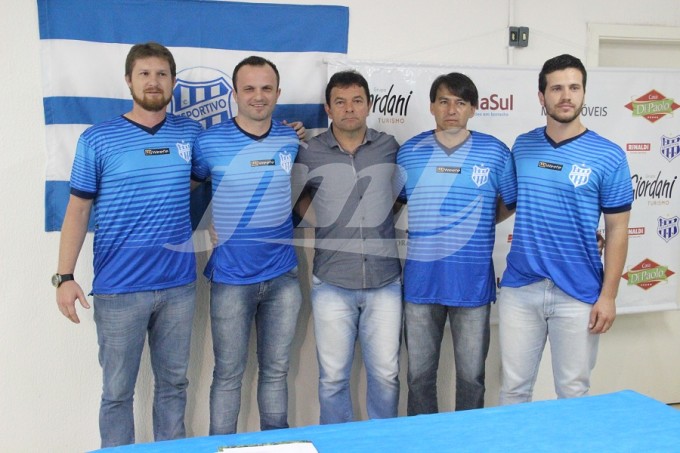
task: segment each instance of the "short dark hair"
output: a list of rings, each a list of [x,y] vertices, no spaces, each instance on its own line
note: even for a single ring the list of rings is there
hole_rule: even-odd
[[[550,59],[545,62],[539,75],[538,83],[539,91],[544,94],[547,86],[547,75],[553,72],[570,68],[578,69],[582,75],[582,81],[584,92],[586,88],[587,74],[585,67],[580,59],[568,54],[563,54],[558,56],[557,56]]]
[[[125,76],[130,77],[136,60],[154,57],[166,60],[169,64],[172,78],[176,78],[176,66],[174,58],[171,52],[164,46],[155,42],[148,42],[146,43],[134,45],[130,50],[126,58],[125,67]]]
[[[344,70],[336,73],[332,75],[326,87],[325,94],[326,105],[330,106],[331,100],[331,90],[336,87],[345,88],[355,85],[363,88],[365,92],[367,100],[370,102],[370,93],[367,80],[358,72],[354,70]]]
[[[436,101],[437,92],[441,86],[443,86],[456,96],[471,104],[473,107],[477,108],[478,106],[479,97],[477,89],[473,81],[467,76],[461,73],[455,72],[438,76],[431,85],[430,94],[430,102],[433,103]]]
[[[269,65],[273,70],[276,76],[276,88],[278,88],[280,83],[280,77],[278,69],[274,63],[262,57],[258,56],[249,56],[238,63],[235,67],[232,75],[233,87],[234,91],[237,91],[237,74],[240,69],[244,66],[262,66]]]

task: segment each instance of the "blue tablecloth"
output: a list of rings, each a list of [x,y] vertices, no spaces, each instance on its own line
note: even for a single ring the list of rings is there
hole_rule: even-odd
[[[180,452],[215,453],[219,446],[230,446],[292,440],[311,440],[319,453],[339,453],[416,452],[420,453],[449,452],[599,452],[663,452],[680,451],[680,411],[633,391],[623,391],[615,393],[575,399],[544,401],[511,406],[382,420],[373,420],[335,425],[313,426],[221,436],[202,437],[105,449],[98,451],[109,453],[163,453]]]

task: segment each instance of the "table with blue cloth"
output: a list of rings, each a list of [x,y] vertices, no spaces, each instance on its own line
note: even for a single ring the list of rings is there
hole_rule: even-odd
[[[395,452],[399,453],[472,452],[663,452],[680,451],[680,411],[633,391],[627,390],[610,394],[572,399],[543,401],[509,406],[380,420],[374,420],[332,425],[318,425],[288,429],[219,436],[201,437],[104,449],[99,452],[117,453],[215,453],[219,447],[290,441],[311,441],[319,453],[358,453]]]

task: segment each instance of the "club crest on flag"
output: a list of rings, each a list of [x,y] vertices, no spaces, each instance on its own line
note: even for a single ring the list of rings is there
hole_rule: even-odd
[[[658,217],[657,222],[657,233],[664,241],[668,242],[672,239],[678,235],[679,229],[680,218],[677,216],[670,218]]]
[[[476,186],[480,187],[488,182],[490,170],[491,169],[487,167],[474,165],[471,177]]]
[[[226,74],[211,68],[198,67],[188,69],[178,72],[176,84],[173,90],[171,106],[172,113],[199,121],[205,129],[233,117],[234,109],[232,96],[233,86],[230,79]]]
[[[680,154],[680,135],[672,137],[661,136],[661,145],[660,152],[669,162],[671,161]]]
[[[180,157],[187,162],[190,162],[191,158],[191,145],[183,141],[180,143],[176,143],[177,150]]]
[[[279,153],[280,165],[280,166],[286,173],[290,173],[292,169],[293,164],[293,160],[291,155],[288,151],[283,151]]]
[[[588,183],[589,179],[592,169],[583,165],[574,164],[571,171],[569,175],[570,180],[575,187],[579,187]]]

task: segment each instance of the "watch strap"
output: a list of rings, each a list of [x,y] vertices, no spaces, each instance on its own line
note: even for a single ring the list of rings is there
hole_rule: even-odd
[[[55,288],[59,288],[63,282],[67,281],[74,280],[74,275],[72,274],[63,274],[55,273],[52,277],[52,283]]]

